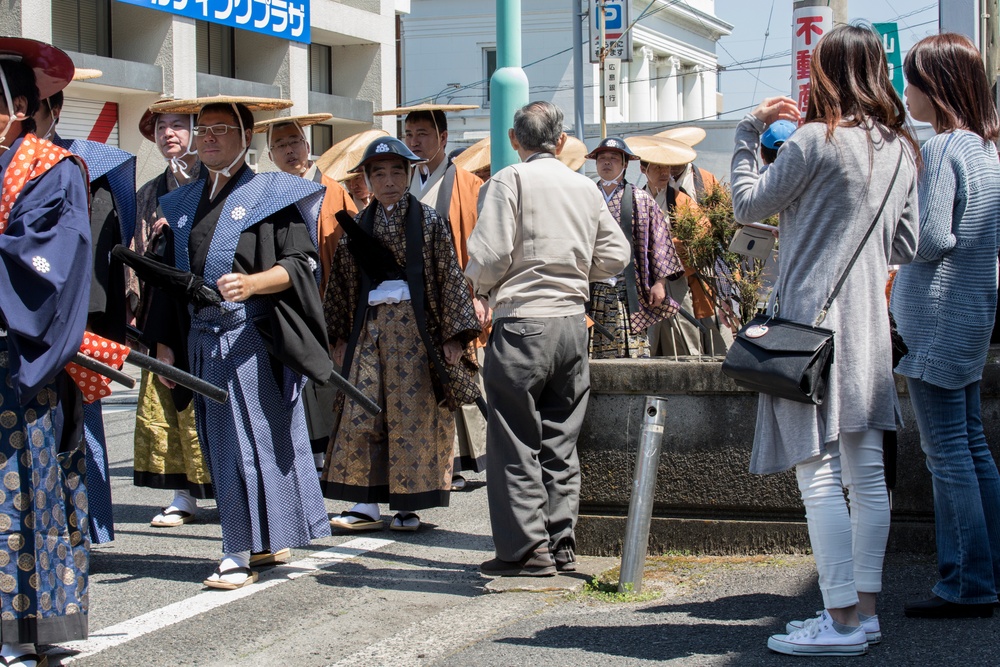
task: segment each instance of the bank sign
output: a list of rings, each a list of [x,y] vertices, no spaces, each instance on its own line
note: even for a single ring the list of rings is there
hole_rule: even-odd
[[[177,15],[269,35],[280,38],[305,43],[310,43],[310,0],[117,0],[122,3],[155,9]]]

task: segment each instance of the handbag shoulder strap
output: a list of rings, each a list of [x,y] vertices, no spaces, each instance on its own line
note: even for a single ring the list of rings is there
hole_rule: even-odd
[[[899,173],[903,156],[904,147],[901,145],[894,173],[886,191],[880,206],[861,242],[841,276],[830,296],[821,310],[814,324],[817,328],[824,320],[830,307],[846,281],[847,277],[860,255],[865,245],[872,234],[876,225],[884,210]]]

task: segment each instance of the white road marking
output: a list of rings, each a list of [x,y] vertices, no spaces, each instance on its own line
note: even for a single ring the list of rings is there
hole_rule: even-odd
[[[273,568],[261,574],[259,582],[244,588],[230,591],[212,590],[175,603],[92,633],[88,639],[80,642],[68,642],[59,646],[77,653],[60,658],[63,665],[93,655],[159,630],[289,581],[358,557],[368,552],[378,550],[395,542],[391,540],[372,538],[356,538],[345,543],[316,553],[305,559]]]

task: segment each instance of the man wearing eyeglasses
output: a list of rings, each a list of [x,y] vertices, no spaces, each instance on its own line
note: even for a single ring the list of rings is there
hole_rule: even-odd
[[[315,183],[283,173],[254,174],[244,162],[253,127],[252,110],[286,108],[290,101],[249,98],[203,98],[153,104],[156,113],[197,113],[195,147],[208,176],[160,197],[160,205],[173,233],[173,254],[177,268],[191,271],[217,288],[225,303],[177,312],[156,295],[149,316],[157,321],[147,327],[157,335],[157,356],[168,364],[185,358],[194,374],[229,391],[229,401],[222,405],[195,396],[196,424],[215,490],[223,534],[223,557],[216,571],[203,582],[212,589],[237,589],[257,580],[253,567],[287,560],[289,550],[331,533],[310,446],[302,402],[303,374],[323,383],[333,371],[317,284],[319,277],[316,224],[325,190]]]
[[[266,133],[270,160],[283,172],[315,182],[327,189],[318,221],[317,238],[321,270],[320,291],[321,299],[325,293],[335,251],[342,232],[335,218],[337,211],[346,210],[354,217],[358,211],[348,191],[338,182],[321,173],[309,158],[311,149],[305,135],[305,128],[332,118],[327,112],[296,116],[287,116],[257,122],[254,127],[254,133]],[[334,426],[334,402],[337,390],[331,385],[320,386],[310,380],[304,388],[305,409],[310,441],[317,471],[322,471],[330,434]]]

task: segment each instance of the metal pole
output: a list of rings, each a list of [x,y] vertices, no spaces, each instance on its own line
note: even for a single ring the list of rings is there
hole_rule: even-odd
[[[583,75],[584,71],[583,60],[584,56],[583,49],[583,27],[582,22],[584,14],[581,10],[581,0],[570,0],[572,10],[571,15],[573,23],[574,57],[574,99],[575,121],[575,135],[580,141],[585,141],[585,103],[583,83]]]
[[[607,54],[606,41],[606,18],[605,3],[603,0],[599,0],[597,7],[599,14],[599,33],[600,37],[599,46],[599,62],[600,90],[600,127],[602,140],[607,137],[606,126],[606,119],[605,59]]]
[[[497,0],[497,68],[490,82],[491,110],[490,118],[491,138],[491,164],[494,173],[505,167],[518,162],[520,158],[509,143],[508,132],[512,127],[514,113],[528,103],[528,80],[521,66],[521,0]]]
[[[657,473],[661,451],[661,445],[666,415],[666,401],[660,397],[646,396],[645,419],[640,438],[623,548],[622,562],[620,570],[619,591],[640,592],[644,567],[647,551]]]

